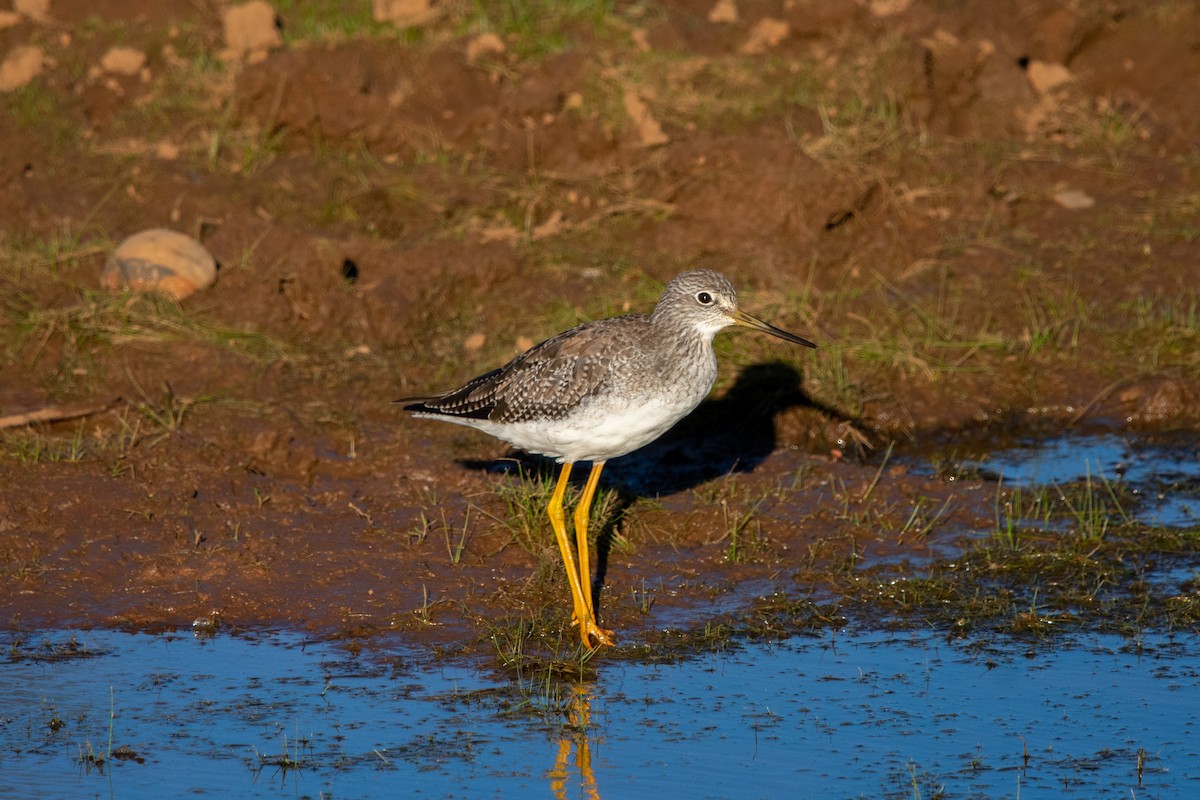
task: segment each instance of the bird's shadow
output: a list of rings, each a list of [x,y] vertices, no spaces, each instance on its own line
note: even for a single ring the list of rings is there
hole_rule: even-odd
[[[844,415],[810,397],[802,387],[801,374],[789,364],[775,361],[746,367],[724,396],[703,401],[694,411],[657,440],[632,453],[608,462],[602,474],[601,485],[616,490],[618,501],[598,527],[592,596],[598,605],[614,533],[629,508],[640,498],[676,493],[732,473],[750,472],[777,448],[774,417],[794,407],[810,407],[836,418]],[[516,452],[501,461],[466,460],[458,462],[465,467],[503,473],[515,473],[541,480],[556,480],[560,467],[551,459]],[[571,479],[582,482],[587,470],[579,470]]]

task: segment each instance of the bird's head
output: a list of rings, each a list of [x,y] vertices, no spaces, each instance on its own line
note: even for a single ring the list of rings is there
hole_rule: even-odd
[[[709,338],[727,326],[741,326],[764,332],[790,342],[809,347],[817,347],[812,342],[776,327],[741,310],[738,306],[736,290],[725,276],[712,270],[699,270],[681,273],[668,284],[652,316],[657,319],[671,319],[673,324],[690,326]]]

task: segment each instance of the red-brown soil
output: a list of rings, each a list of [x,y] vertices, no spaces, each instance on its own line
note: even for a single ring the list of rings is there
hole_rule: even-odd
[[[470,13],[453,4],[420,35],[375,30],[292,39],[283,10],[284,43],[257,62],[196,69],[223,48],[220,3],[51,1],[49,18],[0,29],[0,53],[31,42],[46,52],[46,66],[0,116],[0,233],[6,246],[0,413],[121,397],[113,408],[84,418],[7,430],[0,462],[0,626],[182,626],[215,614],[228,626],[294,625],[352,636],[395,628],[440,642],[486,638],[491,623],[568,623],[567,596],[547,524],[540,543],[523,547],[499,488],[516,483],[505,446],[476,433],[406,418],[390,400],[457,384],[579,320],[651,307],[660,285],[685,268],[716,267],[733,277],[748,310],[820,343],[813,355],[746,333],[721,339],[722,378],[712,400],[666,442],[611,466],[609,483],[630,502],[608,552],[602,616],[627,642],[652,629],[695,626],[760,594],[808,592],[831,565],[897,553],[920,556],[941,537],[989,524],[994,486],[915,477],[903,466],[877,467],[889,440],[912,452],[968,437],[1032,436],[1080,423],[1161,428],[1196,426],[1199,328],[1185,313],[1199,286],[1200,13],[1193,2],[739,2],[738,22],[710,22],[711,2],[660,2],[652,13],[617,4],[610,21],[570,21],[544,46],[520,30],[504,34],[505,51],[468,59]],[[116,306],[99,291],[99,270],[114,243],[156,225],[198,235],[222,266],[217,284],[173,307],[134,297]],[[936,507],[953,495],[952,510],[919,542],[897,534],[919,497]],[[90,71],[114,43],[146,53],[146,73],[125,76]],[[629,109],[636,95],[667,138],[652,147]],[[141,314],[197,322],[221,335],[156,328]]]

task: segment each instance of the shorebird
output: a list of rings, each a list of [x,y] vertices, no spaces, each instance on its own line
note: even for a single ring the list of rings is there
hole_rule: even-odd
[[[713,343],[716,333],[729,326],[745,326],[809,348],[813,343],[739,310],[735,289],[726,277],[716,271],[700,270],[681,273],[669,283],[652,313],[614,317],[582,324],[530,348],[502,366],[445,393],[396,400],[416,416],[464,425],[483,431],[525,451],[554,458],[562,466],[547,512],[564,562],[573,599],[574,620],[586,648],[613,643],[612,632],[599,627],[593,601],[588,540],[589,511],[605,462],[650,444],[695,408],[709,394],[718,372]],[[573,464],[590,461],[592,466],[574,514],[577,560],[566,530],[563,502]]]

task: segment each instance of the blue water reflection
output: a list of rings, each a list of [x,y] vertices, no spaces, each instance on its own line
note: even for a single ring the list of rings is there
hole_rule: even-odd
[[[1142,500],[1137,509],[1130,509],[1139,522],[1168,527],[1188,527],[1200,524],[1200,443],[1193,432],[1174,435],[1143,436],[1108,433],[1098,434],[1081,433],[989,452],[984,458],[965,460],[962,465],[983,471],[986,475],[1003,479],[1004,485],[1026,487],[1081,482],[1089,479],[1100,485],[1102,481],[1120,482],[1134,489]]]
[[[335,645],[305,643],[299,635],[223,636],[210,640],[97,631],[75,634],[92,657],[42,661],[22,656],[49,652],[40,641],[62,642],[68,634],[29,635],[0,668],[0,797],[151,798],[194,796],[263,798],[490,797],[909,797],[1081,797],[1191,798],[1200,796],[1200,641],[1093,636],[1035,654],[1019,643],[982,653],[928,634],[835,636],[756,645],[671,665],[601,663],[595,683],[566,687],[562,715],[543,713],[550,687],[514,685],[464,663],[443,664],[397,646],[391,656],[349,656]],[[125,746],[125,757],[96,770],[80,754],[108,748],[111,709],[112,747]]]

